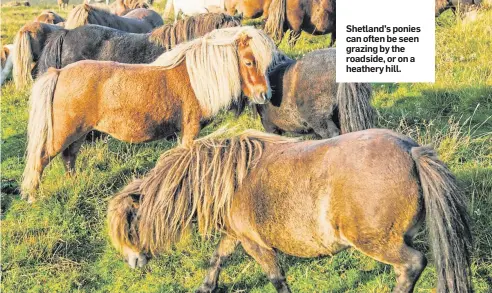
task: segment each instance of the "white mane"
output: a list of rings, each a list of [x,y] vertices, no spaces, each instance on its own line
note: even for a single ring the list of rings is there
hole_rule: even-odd
[[[274,43],[263,31],[250,27],[235,27],[215,30],[202,37],[177,46],[172,50],[161,55],[149,66],[161,66],[168,69],[173,68],[185,60],[192,87],[201,106],[211,116],[217,114],[219,110],[227,107],[241,95],[241,83],[237,52],[237,40],[243,35],[250,36],[249,44],[255,57],[259,71],[266,76],[268,68],[277,61],[279,55]]]

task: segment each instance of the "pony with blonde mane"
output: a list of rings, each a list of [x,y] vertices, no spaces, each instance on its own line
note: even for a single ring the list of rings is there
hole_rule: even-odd
[[[89,24],[95,24],[113,28],[124,31],[136,33],[147,33],[151,31],[155,28],[164,24],[161,16],[156,12],[152,10],[143,8],[135,9],[122,16],[115,15],[105,8],[98,7],[85,4],[80,4],[70,11],[70,12],[65,23],[65,29],[74,29],[74,28]]]
[[[165,152],[151,171],[143,178],[132,182],[110,201],[108,212],[109,233],[112,243],[125,257],[131,267],[142,266],[147,263],[149,254],[154,256],[167,250],[196,222],[200,233],[204,238],[218,232],[223,235],[210,261],[210,266],[202,285],[194,292],[211,292],[216,288],[221,268],[240,242],[246,253],[257,261],[278,292],[290,292],[286,278],[277,260],[277,251],[304,258],[333,255],[348,248],[353,248],[376,260],[393,266],[398,277],[394,292],[413,292],[414,287],[427,263],[425,255],[413,247],[412,240],[425,220],[436,264],[438,281],[437,292],[472,292],[470,262],[472,247],[468,215],[464,196],[458,187],[455,177],[431,148],[420,146],[410,138],[385,129],[372,129],[351,133],[321,141],[299,141],[252,131],[227,139],[207,138],[196,141],[188,148],[178,147]]]
[[[62,23],[66,20],[59,15],[54,12],[49,10],[44,10],[46,11],[41,12],[41,14],[36,17],[34,21],[38,22],[42,22],[51,24],[55,24]]]
[[[36,70],[35,66],[41,54],[49,35],[54,32],[63,28],[61,26],[38,22],[33,22],[25,25],[20,29],[16,35],[14,42],[13,55],[14,56],[13,63],[13,79],[17,89],[22,88],[29,84],[33,81],[33,78],[36,74]]]
[[[89,59],[94,60],[104,60],[135,64],[145,64],[153,62],[163,53],[181,43],[201,37],[215,29],[240,26],[240,19],[223,14],[217,14],[209,13],[187,18],[174,24],[167,24],[155,29],[150,33],[144,34],[136,34],[105,27],[93,25],[87,25],[71,30],[61,30],[51,35],[39,60],[38,75],[47,72],[50,67],[61,68],[77,61]]]
[[[122,141],[137,143],[160,139],[181,131],[182,145],[189,146],[200,131],[201,122],[209,120],[222,109],[227,109],[240,98],[242,92],[255,103],[266,103],[271,97],[271,89],[266,75],[268,68],[274,64],[278,55],[275,44],[263,31],[250,27],[237,27],[216,30],[198,39],[178,45],[175,49],[163,54],[154,62],[148,65],[134,65],[103,61],[80,61],[59,70],[53,69],[38,78],[34,84],[30,100],[27,156],[22,185],[23,196],[34,201],[34,192],[38,188],[43,170],[50,160],[61,152],[67,173],[73,174],[76,156],[87,133],[94,130],[109,134]]]

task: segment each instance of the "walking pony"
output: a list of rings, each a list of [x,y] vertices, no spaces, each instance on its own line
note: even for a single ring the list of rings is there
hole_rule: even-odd
[[[313,35],[321,35],[331,33],[331,41],[330,46],[334,45],[336,38],[336,19],[335,0],[272,0],[269,10],[269,16],[265,26],[265,31],[277,42],[281,41],[285,32],[290,29],[289,44],[293,48],[300,36],[302,30]]]
[[[107,10],[102,8],[93,6],[86,4],[82,4],[77,6],[72,10],[70,12],[65,23],[65,29],[71,29],[88,24],[95,24],[113,28],[124,31],[136,33],[146,33],[151,31],[155,28],[164,24],[161,16],[156,12],[152,10],[142,8],[133,10],[123,16],[119,16],[111,13]]]
[[[287,132],[298,134],[308,134],[312,133],[321,138],[329,138],[340,134],[372,128],[374,120],[374,111],[370,103],[371,95],[371,85],[367,83],[336,83],[336,48],[313,51],[296,61],[284,57],[282,62],[269,72],[269,79],[273,94],[270,103],[255,106],[261,117],[262,123],[266,131],[280,134]]]
[[[251,132],[227,139],[206,138],[194,142],[191,148],[177,147],[162,154],[155,167],[143,178],[132,182],[111,200],[108,209],[109,234],[113,244],[122,253],[132,267],[145,265],[148,254],[156,255],[171,247],[196,220],[200,234],[205,237],[219,231],[223,234],[219,244],[210,261],[210,267],[202,284],[196,292],[211,292],[216,288],[221,268],[224,262],[240,242],[244,249],[261,267],[278,292],[290,292],[284,273],[277,261],[276,251],[303,258],[333,255],[351,247],[378,261],[392,265],[398,277],[394,292],[411,292],[427,263],[425,254],[412,247],[412,240],[425,220],[436,262],[438,281],[437,292],[471,292],[470,267],[471,237],[465,200],[452,173],[437,157],[435,151],[428,147],[422,147],[407,137],[386,129],[371,129],[352,133],[321,141],[296,141],[275,135]]]
[[[71,30],[61,30],[51,35],[40,58],[38,69],[39,75],[47,72],[50,67],[60,68],[80,60],[100,60],[115,61],[123,63],[142,64],[150,63],[157,59],[161,54],[179,44],[202,36],[215,29],[240,26],[240,19],[223,14],[202,14],[195,17],[180,20],[175,24],[167,24],[155,29],[150,33],[144,34],[136,34],[105,27],[93,25],[87,25]]]
[[[44,10],[39,16],[38,15],[34,21],[38,22],[42,22],[46,23],[53,24],[63,23],[65,20],[60,16],[54,12],[49,10]]]
[[[33,79],[36,74],[36,70],[35,65],[39,58],[49,35],[55,31],[63,29],[61,26],[38,22],[33,22],[25,25],[19,30],[14,41],[14,45],[13,54],[14,58],[13,63],[13,76],[14,82],[17,88],[21,88],[29,84]]]
[[[68,175],[74,173],[75,159],[86,134],[95,129],[123,141],[137,143],[155,140],[181,132],[181,141],[184,146],[189,146],[200,131],[200,124],[212,118],[222,109],[228,109],[243,93],[255,103],[266,103],[271,97],[271,90],[266,75],[267,69],[275,63],[277,54],[275,44],[263,31],[250,27],[237,27],[215,30],[201,38],[179,45],[171,51],[163,54],[153,63],[136,65],[102,61],[80,61],[59,70],[53,69],[38,78],[33,86],[30,102],[27,155],[22,187],[23,196],[34,201],[34,192],[38,187],[43,170],[50,160],[60,152]]]

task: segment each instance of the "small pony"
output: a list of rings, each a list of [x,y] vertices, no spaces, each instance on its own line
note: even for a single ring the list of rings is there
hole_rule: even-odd
[[[64,29],[62,26],[39,22],[32,22],[23,26],[18,32],[15,38],[14,42],[13,57],[14,55],[13,66],[13,78],[17,89],[22,88],[29,84],[33,81],[33,76],[36,76],[37,69],[35,66],[42,52],[42,50],[50,34],[58,30]]]
[[[237,13],[241,14],[245,18],[255,18],[260,17],[265,20],[268,18],[269,7],[272,0],[259,0],[255,1],[245,0],[225,0],[225,8],[228,14],[233,15]]]
[[[272,0],[269,10],[269,16],[265,26],[265,31],[278,43],[280,43],[286,31],[291,29],[288,42],[290,47],[294,47],[300,36],[302,30],[313,35],[322,35],[331,33],[331,37],[330,46],[333,46],[336,40],[336,0]]]
[[[136,143],[165,138],[181,131],[183,146],[189,146],[200,131],[201,123],[210,119],[223,109],[227,109],[240,98],[242,92],[255,103],[266,103],[271,97],[271,90],[267,77],[267,69],[275,64],[278,54],[275,44],[263,31],[250,27],[236,27],[215,30],[201,38],[179,45],[172,50],[163,54],[152,63],[135,65],[103,61],[79,61],[59,70],[54,68],[38,78],[33,86],[30,102],[27,155],[22,187],[23,196],[33,200],[45,166],[61,151],[67,174],[74,174],[76,156],[87,133],[95,129],[123,141]]]
[[[96,25],[88,25],[69,30],[61,30],[51,35],[38,62],[38,74],[43,74],[51,67],[60,68],[80,60],[103,60],[134,64],[145,64],[153,62],[163,53],[181,43],[201,37],[215,29],[241,26],[240,19],[223,14],[207,13],[177,21],[175,24],[167,24],[155,29],[150,33],[144,34],[135,34]]]
[[[35,22],[42,22],[50,24],[54,24],[63,23],[65,20],[60,16],[54,12],[49,10],[42,11],[40,15],[36,17]]]
[[[1,67],[0,69],[1,73],[0,80],[0,85],[4,85],[2,84],[9,78],[11,78],[13,66],[13,58],[12,54],[14,46],[13,44],[8,44],[10,45],[4,45],[1,52],[0,57],[0,63]]]
[[[266,131],[281,134],[288,132],[299,134],[308,134],[313,133],[319,138],[329,138],[344,133],[368,129],[373,127],[375,118],[375,112],[370,103],[372,89],[370,83],[336,83],[336,48],[329,48],[308,53],[300,59],[295,61],[285,56],[281,59],[285,60],[269,72],[269,79],[273,94],[270,103],[262,105],[256,105],[256,109],[260,116],[263,125]]]
[[[61,9],[65,10],[68,6],[69,2],[69,0],[57,0],[57,3],[59,7],[59,10],[63,10]]]
[[[180,0],[168,0],[165,7],[164,14],[164,18],[171,19],[173,14],[175,23],[182,15],[187,16],[192,16],[197,15],[203,13],[213,12],[217,12],[217,8],[224,10],[225,5],[223,0],[188,0],[184,1]],[[210,11],[213,9],[215,11]]]
[[[210,261],[210,267],[202,284],[196,292],[211,292],[216,288],[221,268],[240,242],[246,252],[258,262],[278,292],[290,292],[284,273],[277,261],[277,250],[298,257],[307,258],[332,255],[351,247],[376,260],[393,266],[398,276],[394,292],[413,292],[414,287],[427,263],[425,254],[412,247],[412,240],[425,220],[436,262],[438,281],[437,292],[472,292],[470,262],[472,245],[467,208],[454,176],[431,148],[420,146],[409,138],[386,129],[370,129],[319,141],[299,141],[270,134],[251,132],[225,139],[205,138],[194,142],[191,148],[177,147],[162,154],[155,167],[143,178],[132,182],[110,201],[108,209],[109,236],[114,246],[124,255],[131,267],[142,266],[148,261],[147,254],[156,255],[171,247],[196,221],[200,234],[206,237],[220,230],[223,236]]]
[[[151,31],[155,28],[164,24],[162,17],[156,12],[152,10],[142,8],[133,10],[123,16],[119,16],[112,13],[104,8],[93,6],[86,4],[80,4],[70,11],[70,12],[65,23],[65,29],[71,29],[88,24],[95,24],[113,28],[124,31],[136,33],[147,33]]]

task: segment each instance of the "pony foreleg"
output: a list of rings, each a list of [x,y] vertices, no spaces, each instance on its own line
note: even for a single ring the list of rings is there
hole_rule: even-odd
[[[191,147],[195,138],[197,137],[200,131],[201,127],[200,123],[201,119],[201,112],[196,108],[190,107],[190,110],[184,110],[181,125],[181,134],[182,146],[187,147]]]
[[[212,292],[216,287],[218,281],[221,268],[223,263],[234,251],[238,243],[238,240],[228,235],[224,235],[221,240],[210,261],[210,266],[208,270],[207,274],[201,286],[194,293],[199,293]]]
[[[62,153],[62,159],[64,163],[65,170],[67,175],[72,176],[76,175],[75,174],[75,163],[78,151],[79,151],[81,146],[85,139],[84,135],[82,138],[74,142],[65,149]]]
[[[290,32],[288,43],[291,48],[294,47],[301,35],[301,31],[295,30],[291,30],[291,34]]]
[[[250,240],[246,239],[240,239],[242,245],[245,251],[251,256],[259,263],[263,270],[278,292],[285,293],[289,293],[291,292],[286,281],[286,279],[282,270],[278,263],[275,251],[272,249],[267,249]]]

